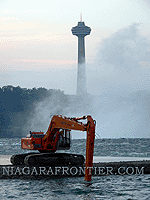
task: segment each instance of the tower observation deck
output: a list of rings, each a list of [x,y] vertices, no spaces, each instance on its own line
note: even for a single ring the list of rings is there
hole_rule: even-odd
[[[83,95],[87,94],[86,77],[85,60],[85,46],[84,37],[88,35],[90,35],[91,29],[90,27],[84,25],[86,24],[81,20],[76,27],[72,27],[72,29],[71,30],[73,35],[76,35],[78,38],[78,66],[77,83],[77,95]]]

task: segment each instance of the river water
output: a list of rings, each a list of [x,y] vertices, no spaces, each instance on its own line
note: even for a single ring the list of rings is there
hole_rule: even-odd
[[[84,177],[61,178],[57,179],[53,179],[47,178],[39,180],[5,179],[0,180],[0,199],[54,199],[52,200],[61,199],[99,199],[123,199],[127,200],[131,199],[148,200],[150,199],[150,175],[120,175],[98,176],[93,176],[90,184],[88,184],[84,181]],[[101,156],[124,157],[150,157],[150,139],[143,138],[139,139],[133,139],[131,138],[127,139],[122,138],[118,139],[97,139],[95,142],[95,147],[94,156]],[[20,144],[20,138],[0,138],[0,155],[9,155],[27,152],[21,149]],[[65,152],[77,153],[85,155],[85,139],[79,140],[73,140],[71,149]]]

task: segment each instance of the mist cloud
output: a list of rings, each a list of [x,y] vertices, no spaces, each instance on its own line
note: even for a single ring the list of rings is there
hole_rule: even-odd
[[[122,29],[113,34],[109,37],[102,40],[97,49],[97,55],[93,69],[93,73],[92,70],[89,76],[89,84],[93,88],[92,92],[96,94],[102,93],[106,93],[110,92],[111,93],[129,91],[135,91],[143,89],[150,89],[150,78],[149,80],[150,72],[149,70],[150,66],[150,41],[145,37],[141,34],[138,28],[141,24],[133,24],[128,27]]]
[[[133,24],[120,30],[110,36],[110,37],[103,39],[99,45],[97,52],[97,57],[95,62],[95,66],[93,66],[93,75],[92,73],[92,69],[89,78],[90,85],[93,90],[93,94],[98,95],[94,98],[93,103],[94,117],[97,121],[97,131],[101,137],[146,137],[150,137],[149,131],[150,117],[150,71],[150,41],[145,37],[141,34],[138,28],[141,24]]]
[[[135,24],[120,30],[112,35],[108,38],[102,40],[97,57],[99,63],[104,63],[114,65],[116,69],[122,70],[126,70],[128,72],[135,70],[135,67],[138,67],[140,62],[144,61],[149,63],[150,59],[150,44],[148,40],[148,39],[141,35],[138,26],[140,26],[140,24]]]

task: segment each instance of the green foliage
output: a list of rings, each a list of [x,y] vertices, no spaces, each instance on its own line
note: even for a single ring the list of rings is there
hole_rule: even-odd
[[[63,91],[54,89],[50,89],[48,90],[44,88],[40,87],[41,88],[34,88],[30,89],[18,87],[14,87],[10,85],[6,86],[3,86],[0,90],[0,137],[16,137],[20,136],[21,138],[21,129],[24,125],[27,120],[30,113],[33,113],[35,108],[38,103],[43,102],[47,99],[48,99],[47,104],[52,98],[55,106],[63,107],[67,106],[66,105],[67,98]]]

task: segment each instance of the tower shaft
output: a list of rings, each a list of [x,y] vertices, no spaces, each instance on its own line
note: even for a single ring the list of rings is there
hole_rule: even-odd
[[[86,63],[85,62],[85,47],[84,36],[78,36],[78,64]]]
[[[85,59],[85,49],[84,40],[84,36],[78,36],[78,67],[77,82],[77,95],[85,95],[87,93],[86,80],[86,74]]]

